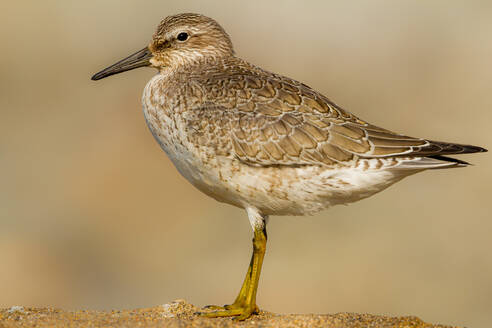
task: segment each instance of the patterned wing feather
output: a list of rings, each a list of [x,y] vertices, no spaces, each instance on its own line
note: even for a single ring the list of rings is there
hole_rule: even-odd
[[[228,145],[234,156],[247,163],[260,166],[281,165],[325,164],[348,163],[358,158],[411,157],[423,157],[486,151],[480,147],[439,142],[405,136],[364,122],[307,86],[291,79],[271,74],[267,76],[238,75],[225,79],[219,79],[220,83],[209,81],[200,92],[214,95],[202,104],[194,121],[199,120],[208,127],[220,124],[214,134],[208,136],[208,144],[220,143],[224,146]]]

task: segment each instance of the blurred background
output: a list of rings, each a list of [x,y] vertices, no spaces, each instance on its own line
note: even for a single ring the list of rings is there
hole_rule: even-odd
[[[0,60],[0,306],[53,306],[68,309],[115,309],[156,306],[181,297],[199,306],[233,302],[249,263],[252,233],[245,212],[206,197],[181,177],[147,130],[140,104],[142,89],[155,72],[149,68],[132,71],[97,82],[89,81],[92,74],[146,45],[160,20],[167,15],[183,12],[199,12],[217,19],[232,37],[238,55],[262,67],[305,82],[365,120],[402,133],[439,140],[475,144],[491,149],[492,69],[492,2],[486,1],[299,1],[71,1],[5,1],[0,13],[2,49]],[[269,226],[269,242],[257,303],[266,310],[282,313],[365,312],[392,315],[416,315],[427,321],[481,328],[490,325],[492,304],[492,174],[490,153],[460,157],[477,165],[462,169],[425,172],[409,178],[371,198],[349,206],[340,206],[312,217],[272,217]]]

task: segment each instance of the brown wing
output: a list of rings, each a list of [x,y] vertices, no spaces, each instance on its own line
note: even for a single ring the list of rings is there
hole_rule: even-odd
[[[210,83],[210,89],[205,88],[200,91],[207,95],[214,95],[203,103],[200,109],[193,111],[200,117],[195,117],[194,121],[200,121],[202,136],[202,141],[212,146],[220,145],[220,149],[228,149],[239,159],[252,165],[287,165],[347,163],[357,158],[394,157],[400,156],[417,157],[484,151],[479,147],[438,142],[405,136],[367,123],[342,109],[325,97],[299,82],[275,75],[267,76],[251,76],[239,75],[219,83]]]

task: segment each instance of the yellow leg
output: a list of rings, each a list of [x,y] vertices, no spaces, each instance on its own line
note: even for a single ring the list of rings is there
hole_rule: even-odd
[[[238,295],[235,300],[231,305],[226,305],[225,308],[227,309],[231,308],[238,307],[244,303],[246,299],[247,295],[247,292],[250,287],[251,277],[251,273],[253,265],[254,259],[254,252],[253,252],[248,269],[247,273],[245,277],[241,288]]]
[[[236,320],[244,320],[250,317],[253,313],[257,313],[259,310],[256,304],[256,295],[264,256],[266,248],[267,235],[265,226],[263,226],[254,228],[253,248],[253,253],[249,268],[240,291],[233,304],[222,307],[206,307],[209,309],[216,309],[211,312],[200,312],[199,315],[206,317],[216,317],[237,316]]]
[[[238,295],[233,303],[229,305],[220,306],[214,305],[209,305],[205,306],[205,309],[216,310],[229,310],[231,309],[240,307],[245,301],[247,296],[247,290],[249,289],[251,278],[251,272],[253,264],[254,258],[254,254],[253,252],[250,262],[247,273],[245,277],[241,288]]]

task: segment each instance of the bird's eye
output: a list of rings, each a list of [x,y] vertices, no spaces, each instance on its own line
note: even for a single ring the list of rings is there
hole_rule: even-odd
[[[177,40],[182,41],[182,42],[187,40],[189,36],[188,33],[184,32],[182,32],[177,35]]]

